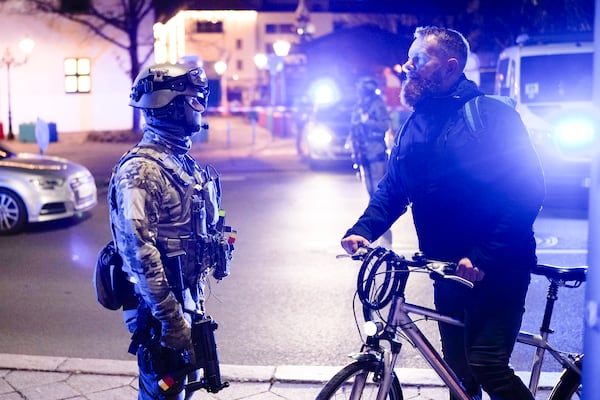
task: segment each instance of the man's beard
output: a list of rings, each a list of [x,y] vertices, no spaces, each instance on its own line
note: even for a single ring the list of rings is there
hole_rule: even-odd
[[[424,99],[428,98],[440,93],[441,81],[440,75],[437,71],[430,79],[418,77],[416,78],[408,78],[402,86],[401,93],[401,99],[402,103],[408,106],[413,106]]]

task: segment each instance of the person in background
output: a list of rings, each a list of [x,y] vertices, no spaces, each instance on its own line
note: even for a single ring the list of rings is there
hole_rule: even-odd
[[[434,305],[441,312],[464,320],[464,329],[439,323],[444,358],[454,370],[471,396],[481,396],[482,388],[495,400],[533,400],[531,393],[510,367],[509,361],[522,320],[531,267],[537,263],[533,224],[541,207],[545,192],[542,169],[523,122],[515,109],[495,99],[483,96],[478,100],[483,127],[472,131],[464,114],[464,103],[484,94],[464,74],[470,47],[462,34],[452,29],[431,26],[417,28],[403,68],[407,77],[402,88],[402,101],[413,108],[413,112],[397,136],[391,154],[387,172],[363,213],[340,241],[342,246],[351,255],[360,247],[367,246],[384,232],[411,207],[420,249],[426,257],[457,264],[457,275],[475,283],[472,290],[452,282],[434,282]]]
[[[379,181],[385,173],[388,157],[385,137],[390,127],[390,119],[386,105],[382,97],[376,81],[372,78],[366,77],[360,80],[357,85],[358,100],[351,117],[352,126],[350,135],[351,147],[356,167],[369,195],[372,196]]]
[[[357,85],[358,100],[351,116],[351,130],[349,138],[355,168],[359,179],[363,182],[370,197],[375,193],[378,183],[385,174],[388,160],[386,136],[391,126],[391,119],[386,105],[382,97],[376,81],[370,77],[361,78]],[[392,246],[392,231],[388,229],[382,237],[381,245]]]

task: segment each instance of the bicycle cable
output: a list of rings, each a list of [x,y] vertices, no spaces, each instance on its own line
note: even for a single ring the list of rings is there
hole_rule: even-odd
[[[405,258],[396,254],[393,252],[382,247],[376,247],[367,255],[362,263],[358,274],[357,285],[357,294],[363,306],[373,310],[379,310],[385,307],[399,290],[404,290],[408,274],[408,268],[404,262]],[[383,282],[378,282],[376,277],[383,274]]]

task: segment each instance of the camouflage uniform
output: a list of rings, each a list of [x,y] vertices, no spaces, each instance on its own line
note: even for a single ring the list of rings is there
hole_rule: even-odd
[[[352,116],[352,133],[351,137],[353,153],[360,175],[370,196],[375,192],[378,183],[386,172],[387,158],[387,147],[385,141],[385,136],[390,126],[391,120],[385,103],[377,91],[376,83],[369,78],[359,82],[360,97]]]
[[[201,197],[203,192],[215,194],[204,203],[207,211],[207,232],[214,229],[218,220],[219,201],[216,189],[201,190],[214,184],[188,154],[174,154],[159,142],[152,142],[146,135],[139,145],[127,154],[124,161],[114,173],[109,190],[110,217],[117,246],[124,262],[123,268],[135,284],[136,292],[143,300],[140,309],[125,310],[124,316],[129,330],[133,333],[151,328],[144,316],[145,326],[138,326],[138,313],[149,311],[157,319],[181,315],[191,324],[190,313],[204,314],[204,287],[209,265],[197,264],[195,240],[189,233],[193,231],[191,213],[192,208],[190,192]],[[171,282],[177,282],[180,265],[183,278],[183,287],[176,290]],[[153,160],[159,157],[163,159],[164,166]],[[150,351],[142,346],[141,351]]]
[[[219,220],[220,190],[217,175],[208,168],[202,169],[188,153],[191,146],[191,137],[199,128],[199,113],[203,111],[206,104],[197,104],[208,91],[202,92],[203,87],[194,85],[199,76],[196,68],[193,78],[178,66],[158,65],[141,74],[132,91],[132,105],[144,109],[147,122],[142,140],[122,157],[114,170],[109,187],[108,200],[113,237],[123,261],[123,268],[134,285],[139,304],[124,307],[124,318],[128,328],[133,334],[130,352],[137,354],[140,373],[138,399],[184,399],[185,376],[163,387],[163,377],[189,365],[192,352],[191,324],[204,314],[204,288],[208,273],[215,263],[213,240]]]

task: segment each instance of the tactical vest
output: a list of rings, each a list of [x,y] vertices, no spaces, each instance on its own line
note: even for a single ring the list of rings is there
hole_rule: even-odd
[[[155,161],[165,173],[166,178],[171,182],[171,186],[178,192],[181,206],[181,212],[168,221],[160,221],[158,227],[157,248],[159,249],[165,270],[171,286],[182,286],[178,289],[190,288],[193,292],[202,273],[213,266],[211,260],[207,258],[205,248],[209,246],[215,233],[219,218],[220,194],[220,184],[218,176],[213,167],[207,167],[202,170],[188,154],[184,155],[183,161],[177,159],[175,155],[160,151],[156,146],[135,146],[123,156],[115,168],[113,175],[122,164],[135,157],[142,157]],[[109,194],[111,201],[111,207],[116,208],[116,195],[112,180]],[[193,174],[188,173],[184,167],[183,163],[188,163],[190,171],[193,167]]]

